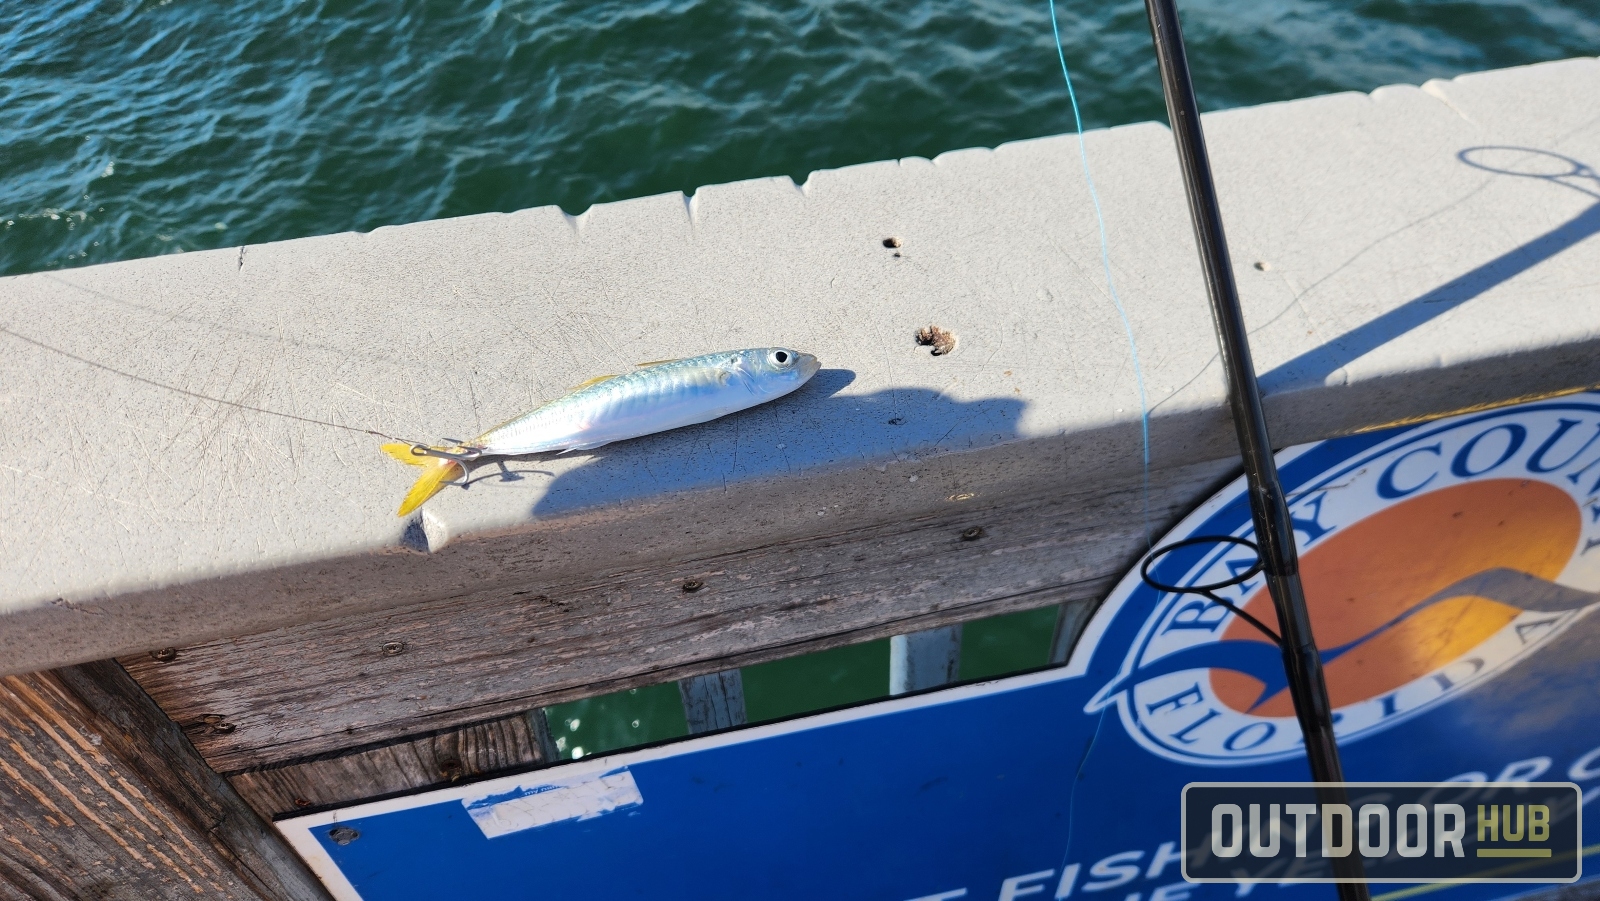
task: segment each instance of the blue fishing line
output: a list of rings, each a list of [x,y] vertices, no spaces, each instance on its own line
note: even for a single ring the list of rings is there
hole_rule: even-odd
[[[1049,0],[1050,18],[1059,61],[1066,84],[1079,140],[1080,157],[1085,178],[1097,220],[1103,265],[1108,292],[1125,330],[1139,395],[1142,450],[1142,482],[1144,513],[1144,528],[1147,547],[1151,544],[1150,527],[1149,473],[1151,459],[1149,429],[1149,412],[1138,350],[1130,320],[1116,290],[1109,255],[1109,246],[1103,214],[1088,160],[1084,138],[1084,129],[1077,99],[1066,61],[1056,13],[1055,0]]]

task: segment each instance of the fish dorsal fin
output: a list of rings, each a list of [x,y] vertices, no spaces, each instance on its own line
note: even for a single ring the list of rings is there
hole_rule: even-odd
[[[576,386],[571,390],[575,392],[604,382],[616,378],[616,375],[601,375],[586,381]]]
[[[645,368],[677,362],[684,358],[678,358],[674,359],[669,359],[644,362],[635,364],[636,368]]]

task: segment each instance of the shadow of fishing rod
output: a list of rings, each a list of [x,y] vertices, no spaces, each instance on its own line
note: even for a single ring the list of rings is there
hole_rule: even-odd
[[[1482,146],[1465,149],[1456,155],[1462,163],[1490,173],[1543,180],[1590,196],[1598,202],[1551,230],[1327,342],[1292,359],[1261,376],[1261,380],[1275,390],[1292,385],[1321,385],[1334,373],[1368,353],[1559,254],[1600,231],[1600,174],[1584,163],[1550,151],[1513,146]]]
[[[1165,584],[1149,574],[1152,567],[1162,556],[1186,546],[1229,542],[1254,550],[1253,542],[1229,536],[1198,536],[1157,549],[1147,560],[1140,573],[1148,586],[1174,594],[1199,594],[1236,614],[1262,634],[1268,642],[1247,638],[1225,639],[1176,651],[1132,671],[1104,690],[1110,694],[1134,683],[1167,674],[1194,669],[1221,669],[1245,674],[1262,684],[1249,709],[1255,710],[1289,686],[1281,662],[1282,640],[1271,628],[1241,608],[1216,595],[1216,591],[1244,583],[1260,572],[1261,561],[1227,580],[1206,585],[1177,586]],[[1572,613],[1600,603],[1600,592],[1585,592],[1516,569],[1496,567],[1465,577],[1425,598],[1357,638],[1319,652],[1320,661],[1326,665],[1358,649],[1410,619],[1439,604],[1461,598],[1478,598],[1493,601],[1526,613]]]

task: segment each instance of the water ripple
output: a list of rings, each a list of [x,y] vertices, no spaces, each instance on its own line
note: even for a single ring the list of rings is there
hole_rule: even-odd
[[[43,0],[0,7],[0,273],[15,273],[547,204],[578,212],[594,203],[771,174],[802,178],[813,169],[997,143],[1070,130],[1044,4],[1011,0],[768,0],[587,0],[265,0],[227,5],[180,0]],[[1228,107],[1594,53],[1600,38],[1593,0],[1367,0],[1188,0],[1184,9],[1203,106]],[[1163,110],[1140,2],[1064,3],[1062,30],[1091,126],[1160,118]]]

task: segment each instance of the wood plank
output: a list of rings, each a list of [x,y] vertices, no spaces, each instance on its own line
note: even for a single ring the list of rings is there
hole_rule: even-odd
[[[959,624],[892,637],[890,644],[890,665],[889,694],[896,695],[938,687],[958,680],[960,667],[962,628]]]
[[[720,672],[691,677],[678,682],[686,722],[691,735],[698,734],[745,725],[747,721],[741,671],[737,668]]]
[[[229,778],[236,790],[258,813],[269,819],[317,808],[442,787],[460,779],[499,774],[559,761],[561,757],[550,737],[543,708],[524,714],[370,748],[359,748],[291,764],[237,773]],[[731,669],[678,681],[690,735],[745,725],[746,719],[740,669]],[[937,666],[917,670],[935,675],[934,681],[918,679],[899,692],[921,690],[956,681],[961,625],[954,625],[894,638],[917,640],[937,657]],[[1055,633],[1052,662],[1060,663],[1096,605],[1089,600],[1063,605]]]
[[[536,707],[1003,613],[1101,598],[1145,549],[1146,528],[1161,531],[1230,476],[1235,464],[1224,461],[1154,471],[1147,500],[1137,485],[984,503],[955,496],[944,512],[575,584],[498,588],[417,606],[384,616],[356,616],[179,649],[175,655],[126,657],[123,662],[218,770],[232,773],[514,714]]]
[[[372,748],[358,749],[335,757],[234,774],[230,780],[241,796],[266,818],[301,812],[312,808],[370,799],[386,795],[443,786],[465,779],[540,765],[557,759],[543,755],[531,716],[523,714]]]
[[[170,899],[200,897],[246,901],[325,901],[327,894],[271,828],[256,816],[218,775],[208,769],[178,730],[115,663],[106,662],[0,679],[0,896],[63,901],[70,899]]]

